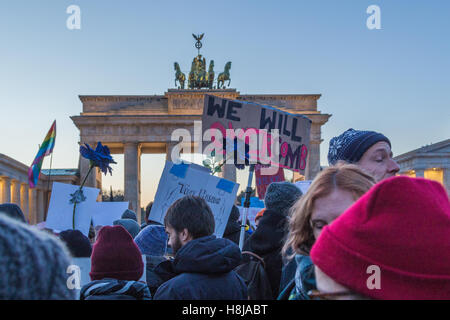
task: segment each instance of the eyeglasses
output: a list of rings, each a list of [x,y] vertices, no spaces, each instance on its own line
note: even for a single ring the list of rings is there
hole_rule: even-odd
[[[322,292],[318,290],[310,290],[308,293],[308,297],[312,300],[335,300],[336,297],[348,296],[354,294],[350,291],[346,291],[328,292]]]

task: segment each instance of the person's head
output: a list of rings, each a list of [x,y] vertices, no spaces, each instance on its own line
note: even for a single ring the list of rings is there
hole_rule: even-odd
[[[137,221],[137,217],[135,212],[129,209],[126,209],[123,214],[122,213],[121,219],[130,219],[135,221],[136,223]]]
[[[91,258],[91,269],[90,276],[92,281],[107,278],[122,280],[135,281],[139,280],[143,273],[143,263],[141,253],[138,247],[129,233],[121,225],[115,226],[105,226],[100,229],[97,239],[93,247]]]
[[[67,283],[68,274],[67,269],[70,264],[70,256],[65,245],[55,237],[0,213],[0,300],[45,300],[58,299],[62,300],[75,298],[75,291],[68,288]]]
[[[145,223],[148,224],[149,222],[149,220],[148,219],[153,205],[153,201],[152,201],[146,206],[145,213]]]
[[[330,225],[325,227],[311,251],[311,259],[317,268],[316,273],[317,289],[322,292],[332,293],[337,290],[348,292],[343,298],[355,298],[366,297],[376,299],[450,299],[450,280],[449,276],[450,264],[450,205],[447,193],[439,183],[427,179],[400,176],[387,179],[379,183],[363,196]]]
[[[59,234],[59,238],[65,243],[70,252],[73,257],[90,257],[92,252],[92,248],[91,243],[88,237],[84,236],[79,230],[74,230],[70,229],[64,231]]]
[[[2,213],[12,218],[21,222],[26,223],[26,220],[24,215],[20,207],[17,205],[13,203],[3,203],[5,204],[0,204],[0,214]]]
[[[140,227],[138,223],[134,220],[130,219],[120,219],[113,222],[113,225],[120,225],[124,227],[130,234],[134,239],[138,234],[140,231]]]
[[[150,225],[145,228],[141,230],[137,236],[135,237],[135,241],[141,252],[143,254],[151,256],[165,256],[167,248],[168,236],[165,229],[162,225]]]
[[[183,246],[190,241],[198,238],[213,235],[215,228],[215,221],[211,209],[204,199],[196,196],[186,196],[175,201],[168,209],[164,219],[164,224],[169,237],[168,245],[172,248],[174,255]]]
[[[391,143],[387,137],[380,133],[369,131],[362,131],[349,129],[340,135],[331,139],[328,154],[328,161],[330,165],[334,165],[341,161],[358,165],[372,175],[377,182],[395,175],[399,171],[399,167],[395,160],[392,159],[393,155],[391,149]]]
[[[302,195],[302,193],[300,189],[292,183],[288,182],[274,182],[269,185],[266,192],[264,201],[266,209],[276,211],[284,215],[288,215],[289,210],[292,206]]]
[[[308,254],[313,244],[320,234],[324,226],[332,222],[375,184],[375,181],[372,176],[368,174],[356,165],[340,163],[336,166],[329,167],[321,171],[313,181],[305,195],[295,203],[291,210],[291,218],[289,224],[289,233],[288,238],[282,251],[286,253],[290,247],[294,253]]]
[[[259,223],[259,220],[263,217],[264,213],[264,212],[266,209],[264,208],[258,212],[255,217],[255,226],[257,227]]]

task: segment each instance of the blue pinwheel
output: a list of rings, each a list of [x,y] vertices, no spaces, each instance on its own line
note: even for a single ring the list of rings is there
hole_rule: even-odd
[[[90,147],[90,145],[85,143],[85,146],[80,146],[80,154],[85,158],[91,161],[91,166],[97,167],[106,175],[108,171],[112,176],[112,169],[110,166],[111,163],[116,163],[111,156],[109,148],[105,144],[105,146],[98,142],[95,150]]]

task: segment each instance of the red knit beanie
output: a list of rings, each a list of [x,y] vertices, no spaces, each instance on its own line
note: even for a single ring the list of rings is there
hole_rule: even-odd
[[[321,270],[335,281],[356,292],[375,299],[450,299],[450,207],[448,195],[439,183],[425,179],[400,176],[387,179],[379,183],[363,196],[330,225],[326,226],[310,252],[312,260]],[[380,267],[380,289],[369,289],[368,280],[374,273],[372,269],[367,268],[372,265]]]
[[[107,278],[111,278],[121,280],[139,280],[143,273],[143,263],[141,253],[130,234],[121,226],[105,226],[100,230],[96,241],[93,247],[91,258],[91,269],[90,276],[92,281]]]

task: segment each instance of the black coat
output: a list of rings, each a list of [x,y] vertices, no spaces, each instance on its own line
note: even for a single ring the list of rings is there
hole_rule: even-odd
[[[237,221],[231,221],[229,220],[226,226],[223,236],[223,238],[230,240],[236,244],[239,245],[240,236],[241,230],[241,224]],[[244,243],[249,237],[249,236],[248,232],[244,232]]]
[[[265,267],[271,286],[273,297],[275,300],[278,295],[283,264],[282,261],[281,251],[287,232],[287,217],[283,214],[272,210],[266,209],[263,216],[260,219],[257,229],[249,238],[246,242],[243,249],[245,251],[250,251],[258,255],[264,259]]]
[[[233,269],[240,264],[242,257],[238,246],[226,239],[209,236],[196,239],[189,242],[180,249],[172,262],[167,261],[158,265],[156,272],[163,278],[172,278],[160,286],[156,292],[153,300],[243,300],[247,299],[247,289],[244,280],[235,273]]]

